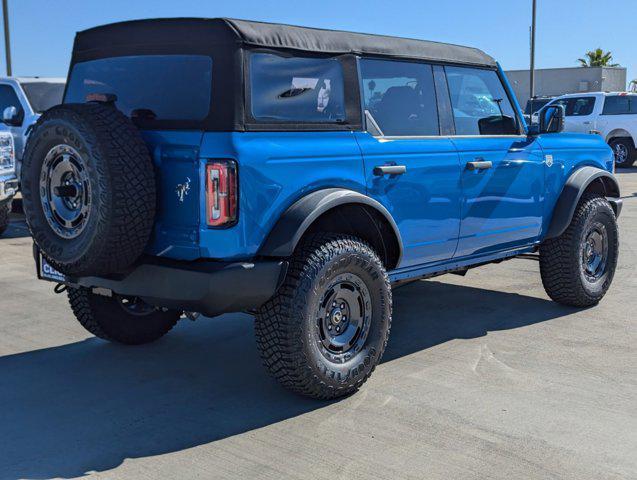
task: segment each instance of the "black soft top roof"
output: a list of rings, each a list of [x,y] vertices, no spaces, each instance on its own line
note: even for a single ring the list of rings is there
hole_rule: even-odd
[[[76,36],[74,51],[75,57],[92,57],[106,54],[114,48],[134,49],[138,46],[143,52],[164,46],[177,46],[232,45],[241,44],[252,47],[288,49],[315,53],[346,54],[350,53],[424,60],[439,62],[495,67],[496,63],[493,58],[478,49],[443,43],[394,37],[286,25],[224,18],[205,19],[201,18],[168,18],[130,21],[106,25],[79,32]]]

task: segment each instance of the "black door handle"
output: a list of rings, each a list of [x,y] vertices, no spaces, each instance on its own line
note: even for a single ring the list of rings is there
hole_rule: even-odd
[[[493,166],[491,161],[477,160],[478,161],[473,161],[467,162],[466,166],[467,170],[473,171],[476,170],[484,170],[489,169]]]
[[[373,174],[377,176],[390,175],[401,175],[406,173],[406,166],[402,165],[384,165],[380,166],[376,166],[373,170]]]

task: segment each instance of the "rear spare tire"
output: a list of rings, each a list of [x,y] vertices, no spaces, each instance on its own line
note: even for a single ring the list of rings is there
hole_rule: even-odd
[[[45,112],[36,124],[24,152],[21,179],[24,209],[27,222],[35,242],[49,262],[58,270],[70,276],[102,275],[119,271],[131,265],[140,255],[148,242],[154,222],[156,198],[155,181],[152,162],[148,150],[137,129],[128,118],[109,104],[89,103],[60,105]]]

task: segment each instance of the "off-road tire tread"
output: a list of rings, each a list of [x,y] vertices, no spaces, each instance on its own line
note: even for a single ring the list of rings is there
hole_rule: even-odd
[[[88,289],[83,287],[77,288],[69,287],[67,293],[70,306],[76,318],[79,322],[88,332],[97,337],[107,341],[129,345],[138,345],[152,342],[160,338],[170,331],[178,321],[180,317],[179,312],[171,312],[174,316],[174,322],[162,325],[161,327],[145,335],[120,335],[116,337],[106,332],[99,320],[94,307],[89,300],[89,296],[94,294]],[[165,315],[167,312],[160,312]]]
[[[308,237],[303,241],[292,256],[286,277],[277,294],[258,310],[255,325],[257,345],[264,365],[275,379],[288,389],[305,396],[325,400],[346,396],[358,390],[372,374],[386,347],[391,327],[391,289],[389,280],[378,254],[365,242],[354,236],[329,233],[319,233]],[[377,359],[365,374],[351,377],[337,387],[327,384],[315,373],[302,353],[304,340],[300,324],[295,313],[301,311],[304,298],[309,290],[311,281],[331,258],[346,251],[364,255],[381,267],[384,282],[389,293],[389,305],[388,328]]]
[[[540,270],[542,282],[546,292],[552,300],[561,304],[576,307],[588,307],[597,304],[605,294],[611,283],[616,265],[609,265],[609,275],[605,282],[604,287],[600,295],[592,296],[582,288],[579,260],[573,257],[573,251],[578,250],[582,228],[585,221],[594,211],[601,209],[615,218],[614,211],[606,198],[593,194],[585,194],[579,202],[570,224],[563,234],[558,237],[547,240],[540,246]],[[618,252],[618,241],[614,244],[610,244],[608,249],[615,248]],[[618,257],[615,256],[615,264]]]
[[[153,228],[156,206],[156,186],[152,161],[147,147],[138,130],[124,114],[112,106],[96,103],[64,104],[47,111],[37,122],[31,135],[33,142],[28,142],[24,157],[22,186],[23,190],[25,215],[32,235],[52,266],[62,272],[71,275],[102,275],[120,271],[131,265],[142,253],[148,242]],[[101,146],[107,158],[96,158],[95,163],[101,185],[100,207],[95,212],[99,217],[95,238],[103,239],[74,262],[66,264],[59,263],[50,252],[50,243],[42,230],[51,228],[45,222],[42,226],[31,213],[34,209],[34,202],[39,202],[38,185],[32,186],[26,175],[33,160],[31,154],[38,142],[38,130],[44,127],[49,119],[70,121],[80,133],[94,156],[98,154],[97,144]],[[110,212],[105,211],[104,205],[110,206]]]

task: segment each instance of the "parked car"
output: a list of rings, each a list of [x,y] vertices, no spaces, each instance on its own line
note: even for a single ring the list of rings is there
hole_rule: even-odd
[[[637,158],[637,94],[622,92],[595,92],[583,94],[569,94],[558,97],[547,105],[563,105],[566,111],[565,130],[569,132],[596,133],[600,134],[613,149],[615,159],[617,167],[630,167]]]
[[[392,318],[392,285],[539,252],[541,279],[550,298],[567,305],[589,307],[600,301],[612,282],[618,255],[617,217],[622,207],[611,151],[599,136],[562,134],[563,108],[545,107],[538,125],[527,129],[505,75],[494,59],[477,49],[424,41],[225,19],[163,19],[117,23],[76,34],[64,103],[43,113],[30,136],[24,157],[22,182],[26,218],[34,240],[39,277],[59,283],[57,293],[66,290],[75,316],[88,331],[101,338],[127,344],[147,343],[168,333],[185,311],[190,318],[242,311],[255,314],[257,343],[265,366],[288,389],[316,398],[336,398],[356,391],[373,372],[387,345]]]
[[[0,77],[0,113],[2,120],[2,127],[13,134],[15,147],[16,163],[16,172],[19,179],[21,159],[29,130],[43,112],[56,105],[61,103],[65,85],[65,79],[61,78],[27,77]]]
[[[13,140],[13,136],[9,133],[0,131],[0,236],[6,231],[9,225],[9,217],[11,210],[11,202],[17,192],[18,182],[15,173],[15,152]]]

